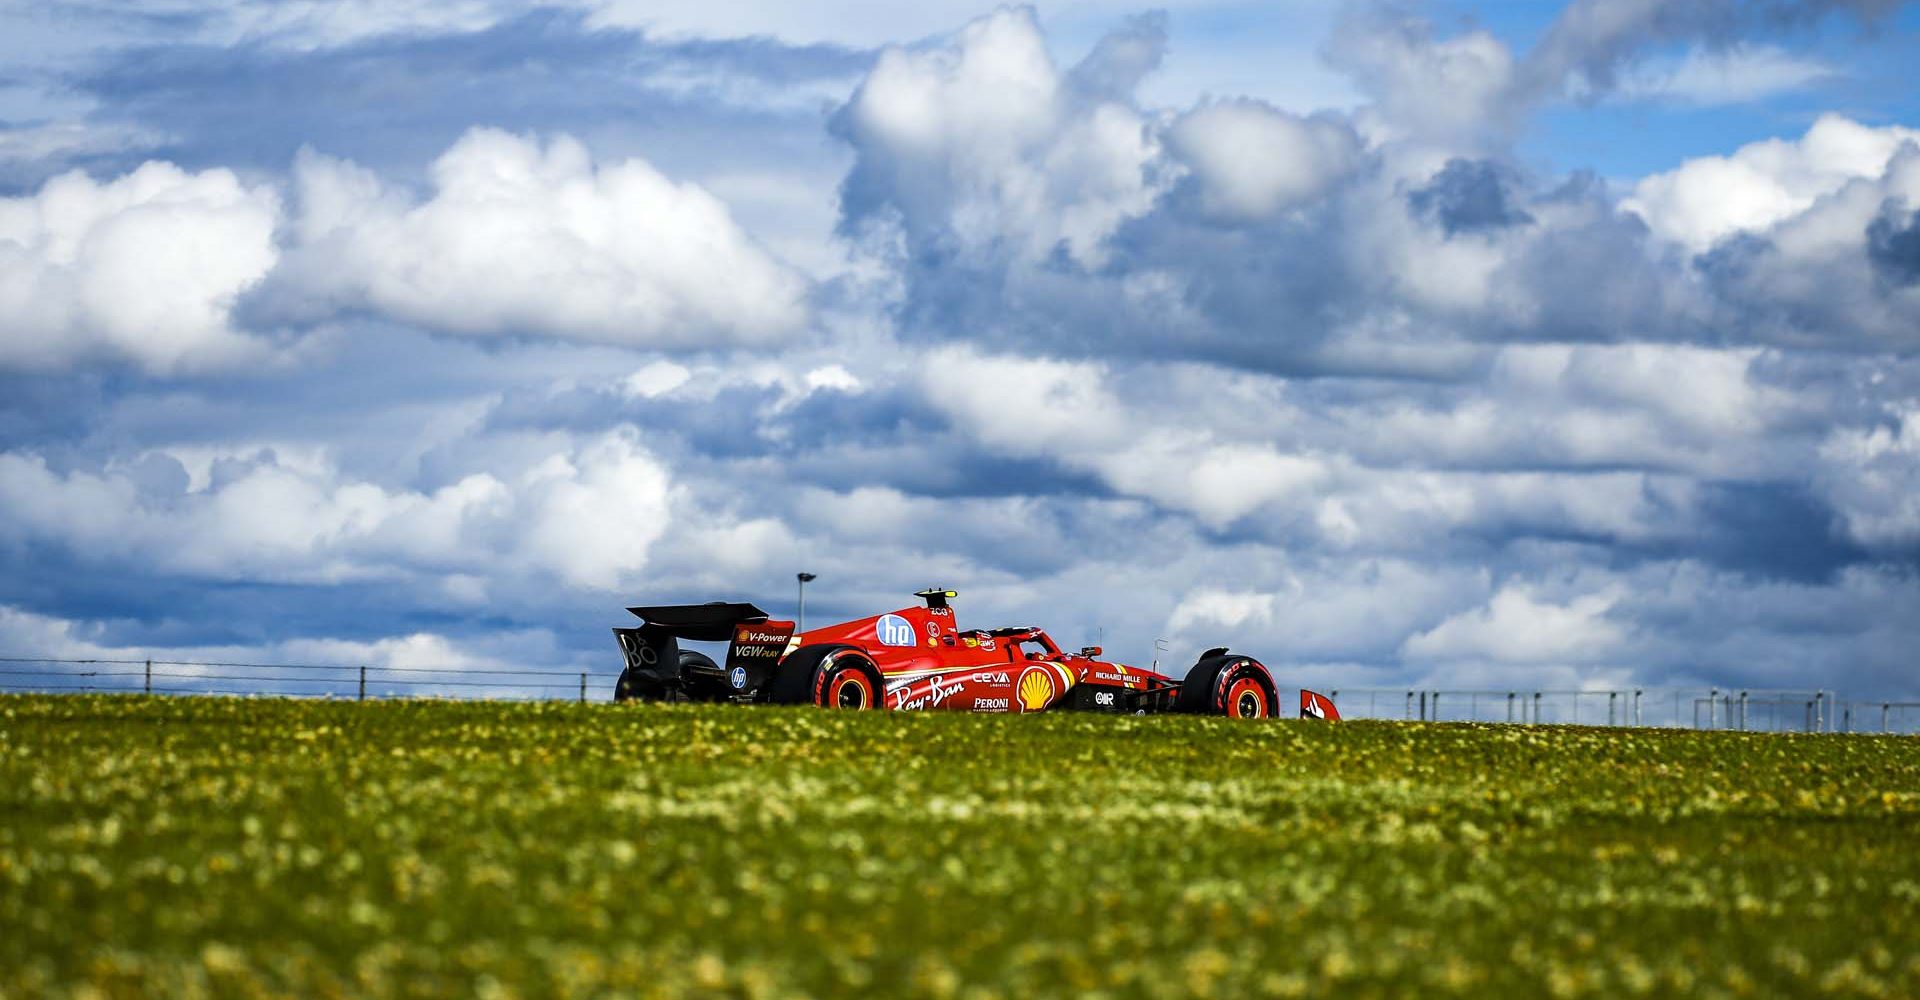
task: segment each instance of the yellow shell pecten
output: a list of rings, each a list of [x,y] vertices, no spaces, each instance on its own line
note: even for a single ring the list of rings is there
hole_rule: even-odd
[[[1053,694],[1054,685],[1044,669],[1034,669],[1027,672],[1022,678],[1019,684],[1018,693],[1024,709],[1028,711],[1035,711],[1043,709]]]

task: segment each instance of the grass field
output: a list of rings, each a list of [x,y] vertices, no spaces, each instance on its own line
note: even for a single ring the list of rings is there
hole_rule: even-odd
[[[1367,723],[1240,723],[1198,718],[909,716],[812,710],[394,702],[369,704],[91,696],[0,698],[0,996],[654,996],[831,997],[1920,996],[1920,739]]]

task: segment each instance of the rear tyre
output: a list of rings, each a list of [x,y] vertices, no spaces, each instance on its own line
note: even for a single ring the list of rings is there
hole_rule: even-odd
[[[1243,718],[1269,718],[1274,716],[1278,693],[1267,670],[1256,661],[1244,656],[1223,655],[1203,659],[1193,667],[1183,681],[1175,703],[1175,711]]]
[[[664,684],[654,677],[637,673],[630,669],[623,669],[616,683],[614,697],[615,703],[623,703],[633,701],[657,701],[666,700],[667,690]]]
[[[681,687],[685,700],[693,702],[717,702],[730,700],[735,693],[728,681],[722,668],[710,657],[697,651],[683,650],[680,654],[680,667]]]
[[[616,681],[614,701],[713,702],[728,700],[732,692],[719,665],[711,657],[696,651],[684,650],[679,653],[680,679],[678,684],[671,684],[649,674],[625,669]]]
[[[883,690],[881,677],[876,664],[856,647],[841,645],[804,647],[794,652],[782,662],[769,691],[770,700],[778,704],[809,704],[831,708],[864,709],[880,707]]]

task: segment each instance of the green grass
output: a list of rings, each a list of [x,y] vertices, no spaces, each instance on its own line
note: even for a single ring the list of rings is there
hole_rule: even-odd
[[[1803,996],[1920,996],[1920,741],[1904,738],[1365,723],[1243,723],[1197,718],[915,716],[810,710],[399,702],[366,704],[90,696],[0,698],[0,996],[678,997]]]

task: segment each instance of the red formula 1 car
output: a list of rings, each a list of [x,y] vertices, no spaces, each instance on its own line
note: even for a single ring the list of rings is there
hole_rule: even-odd
[[[615,699],[807,704],[829,707],[988,712],[1032,712],[1060,709],[1137,713],[1173,711],[1244,717],[1271,717],[1277,713],[1279,691],[1267,668],[1256,659],[1218,648],[1205,651],[1183,679],[1099,659],[1099,646],[1066,653],[1037,626],[961,631],[948,602],[954,591],[930,590],[917,593],[923,605],[796,633],[794,622],[773,620],[753,604],[726,603],[628,608],[644,625],[613,630],[627,662],[615,689]],[[1338,720],[1330,699],[1302,689],[1301,717]],[[679,640],[729,642],[725,666],[700,652],[679,649]]]

